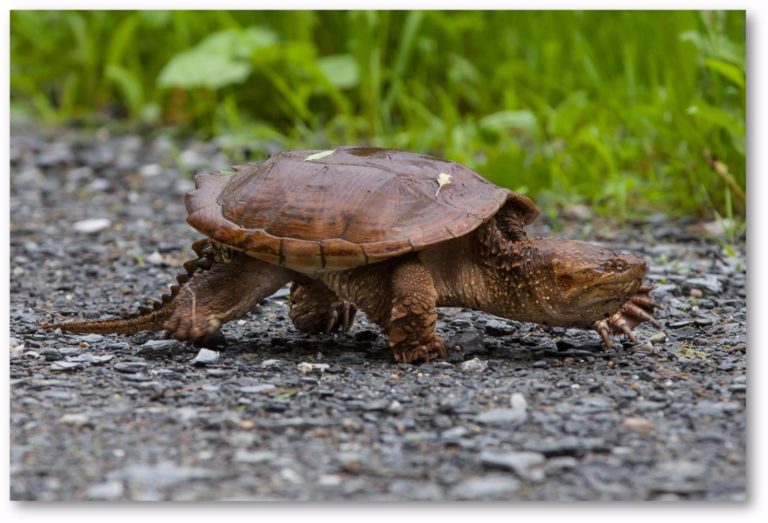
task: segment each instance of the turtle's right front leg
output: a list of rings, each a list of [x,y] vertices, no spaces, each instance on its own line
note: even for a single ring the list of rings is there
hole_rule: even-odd
[[[206,272],[198,272],[182,287],[171,305],[173,312],[163,326],[175,338],[186,341],[199,342],[213,335],[224,323],[243,316],[253,309],[261,300],[271,295],[294,277],[293,273],[285,269],[242,254],[236,254],[232,260],[226,263],[216,263]]]
[[[296,328],[302,331],[314,333],[320,332],[329,334],[336,331],[346,332],[352,327],[357,310],[355,306],[348,301],[344,300],[332,291],[322,282],[318,280],[294,282],[291,288],[289,316]]]

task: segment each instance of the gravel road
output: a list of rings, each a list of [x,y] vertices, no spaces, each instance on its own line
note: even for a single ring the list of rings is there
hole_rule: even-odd
[[[197,236],[186,224],[182,195],[192,187],[191,174],[198,170],[227,168],[229,161],[218,144],[69,131],[47,137],[34,131],[15,129],[11,140],[11,498],[15,500],[458,500],[746,500],[746,271],[743,240],[729,253],[696,230],[694,222],[674,222],[658,215],[620,225],[577,215],[558,235],[586,239],[647,257],[657,300],[667,307],[659,313],[664,332],[644,325],[637,330],[640,341],[603,349],[596,333],[532,326],[460,309],[442,309],[438,328],[452,349],[449,360],[415,366],[393,363],[384,339],[360,314],[350,334],[334,338],[299,334],[287,320],[285,288],[266,301],[250,317],[225,327],[228,343],[223,351],[199,350],[149,332],[134,336],[71,335],[39,330],[37,323],[57,317],[96,318],[129,313],[162,293],[192,254],[188,247]],[[549,234],[544,218],[533,229]]]

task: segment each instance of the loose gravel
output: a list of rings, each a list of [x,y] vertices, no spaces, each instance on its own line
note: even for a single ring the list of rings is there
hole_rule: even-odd
[[[463,309],[441,309],[439,330],[451,350],[449,359],[416,366],[394,363],[382,336],[361,314],[348,336],[309,336],[293,330],[286,312],[287,288],[266,300],[248,317],[225,326],[227,345],[204,351],[150,332],[134,336],[66,334],[41,330],[38,322],[59,318],[99,318],[130,313],[162,293],[191,254],[189,247],[198,236],[186,225],[182,194],[191,189],[193,172],[230,166],[220,142],[194,142],[120,134],[63,131],[47,136],[33,130],[15,129],[11,139],[11,499],[18,500],[727,500],[746,500],[746,271],[743,240],[726,252],[719,241],[702,236],[693,222],[674,222],[657,215],[624,224],[594,219],[567,224],[557,235],[594,241],[648,258],[655,297],[667,308],[658,313],[664,331],[643,324],[637,331],[639,341],[603,349],[595,333],[522,324]],[[552,235],[544,218],[534,225],[535,231]]]

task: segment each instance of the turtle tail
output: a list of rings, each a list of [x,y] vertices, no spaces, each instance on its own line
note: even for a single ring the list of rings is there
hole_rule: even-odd
[[[216,260],[217,250],[206,238],[194,243],[192,247],[198,257],[182,264],[185,272],[178,275],[176,279],[178,284],[170,287],[170,292],[162,296],[160,301],[154,300],[150,306],[141,308],[137,313],[125,317],[112,319],[88,321],[57,323],[43,323],[39,326],[45,329],[60,329],[67,332],[80,333],[106,333],[133,334],[143,331],[154,331],[161,330],[163,325],[173,312],[172,304],[181,289],[198,270],[209,270]]]

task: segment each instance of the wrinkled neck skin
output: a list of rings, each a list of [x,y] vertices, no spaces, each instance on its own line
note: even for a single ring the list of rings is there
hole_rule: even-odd
[[[639,288],[645,273],[645,263],[634,256],[618,254],[588,243],[547,238],[528,237],[523,234],[511,238],[495,225],[495,220],[491,220],[471,234],[422,252],[420,257],[433,274],[438,294],[438,306],[466,307],[518,321],[538,323],[553,326],[589,328],[595,321],[608,317],[617,311]]]

